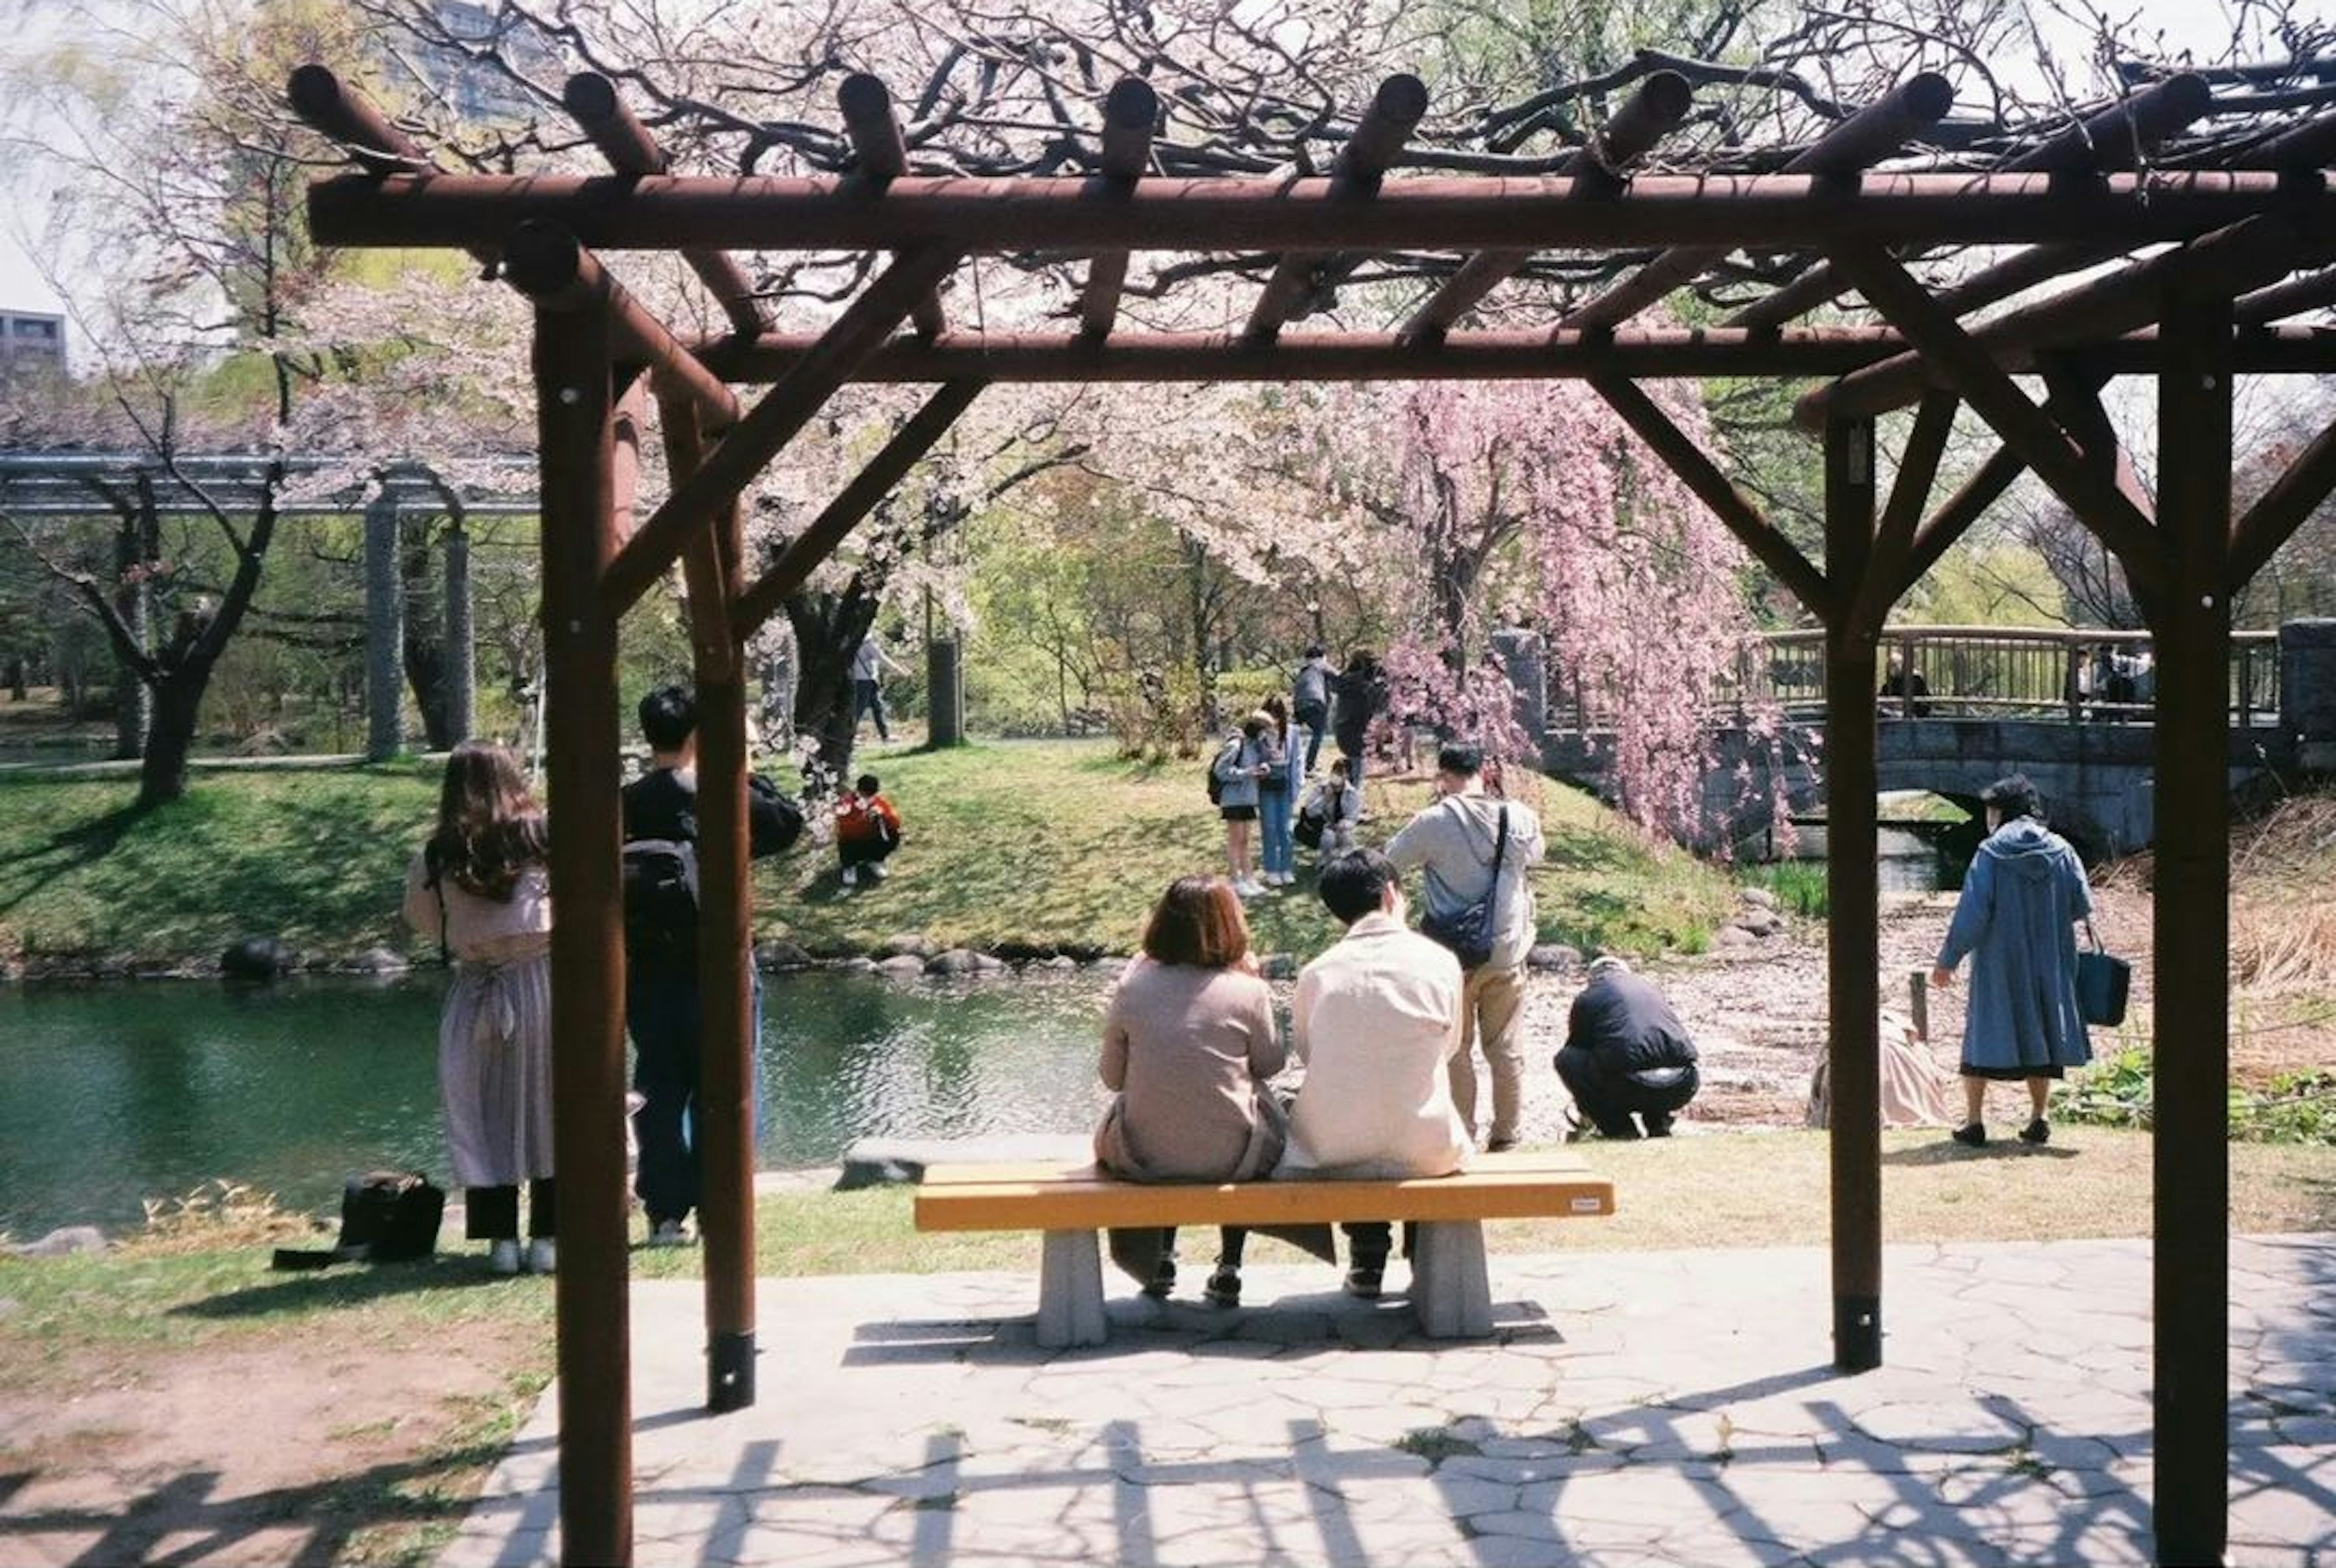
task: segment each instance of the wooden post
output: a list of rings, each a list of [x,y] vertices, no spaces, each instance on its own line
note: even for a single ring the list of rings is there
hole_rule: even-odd
[[[601,594],[601,575],[616,552],[610,333],[603,310],[537,311],[534,355],[539,400],[547,765],[551,832],[551,1022],[554,1044],[555,1162],[560,1179],[560,1268],[556,1287],[562,1562],[570,1565],[628,1565],[632,1560],[626,1172],[622,1119],[625,1090],[624,960],[619,862],[621,831],[617,620]]]
[[[1887,601],[1872,625],[1850,612],[1872,555],[1875,526],[1874,427],[1870,419],[1828,421],[1825,433],[1825,578],[1835,589],[1828,608],[1825,652],[1826,781],[1832,1256],[1835,1366],[1851,1373],[1877,1368],[1882,1362],[1881,1297],[1882,1237],[1879,1103],[1879,911],[1877,803],[1877,643]]]
[[[746,663],[732,609],[744,585],[742,511],[734,498],[684,547],[697,711],[699,906],[699,1217],[703,1242],[708,1409],[717,1412],[744,1408],[755,1401],[754,1014],[751,971],[751,888],[747,793]],[[703,461],[705,438],[697,407],[684,396],[666,396],[660,407],[671,480],[677,487]]]
[[[2226,595],[2232,441],[2228,300],[2168,293],[2161,330],[2171,352],[2159,379],[2159,519],[2175,587],[2149,599],[2156,646],[2154,1062],[2155,1524],[2159,1563],[2220,1562],[2226,1539],[2228,1307],[2228,864],[2227,680],[2231,621]]]

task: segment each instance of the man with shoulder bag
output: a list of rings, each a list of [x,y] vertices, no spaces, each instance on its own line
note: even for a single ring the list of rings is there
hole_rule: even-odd
[[[1384,852],[1397,871],[1421,870],[1426,908],[1420,931],[1452,950],[1465,972],[1461,1003],[1463,1044],[1450,1065],[1452,1097],[1473,1138],[1477,1131],[1477,1089],[1473,1047],[1480,1044],[1492,1076],[1492,1112],[1486,1149],[1495,1153],[1514,1146],[1518,1140],[1524,1076],[1523,1018],[1526,961],[1535,939],[1536,922],[1528,868],[1544,858],[1543,833],[1535,813],[1487,789],[1482,747],[1469,743],[1445,745],[1438,754],[1437,799],[1397,833]]]

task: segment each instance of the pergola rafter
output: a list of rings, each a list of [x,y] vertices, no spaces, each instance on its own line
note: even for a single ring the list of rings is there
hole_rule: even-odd
[[[707,1080],[709,1404],[753,1399],[743,639],[803,584],[992,383],[1582,376],[1825,628],[1831,813],[1832,1306],[1837,1366],[1860,1371],[1883,1358],[1874,770],[1877,637],[1891,603],[2024,471],[2035,471],[2123,560],[2166,650],[2158,722],[2160,897],[2156,1027],[2186,1049],[2158,1060],[2156,1529],[2166,1561],[2212,1560],[2224,1545],[2225,1300],[2189,1281],[2224,1276],[2227,788],[2221,765],[2228,598],[2336,485],[2336,431],[2321,434],[2234,528],[2228,514],[2230,376],[2242,372],[2336,372],[2336,331],[2276,322],[2336,297],[2324,271],[2336,226],[2336,114],[2299,118],[2278,93],[2180,74],[2055,122],[1953,131],[1983,167],[1877,169],[1951,130],[1944,79],[1916,74],[1863,109],[1804,99],[1835,123],[1793,151],[1632,173],[1689,108],[1690,85],[1747,75],[1650,53],[1610,85],[1637,88],[1591,148],[1541,161],[1514,151],[1546,104],[1483,117],[1483,150],[1420,143],[1428,95],[1407,75],[1382,82],[1327,175],[1270,171],[1246,151],[1163,143],[1160,94],[1131,77],[1109,91],[1094,148],[1049,154],[1067,173],[996,175],[997,151],[919,173],[881,82],[845,80],[832,174],[675,171],[603,75],[571,79],[564,101],[613,174],[451,175],[317,66],[295,74],[295,108],[355,152],[361,170],[311,186],[311,230],[325,244],[465,248],[532,297],[537,316],[554,864],[554,1022],[563,1235],[560,1300],[563,1545],[570,1562],[630,1560],[623,1172],[615,1158],[623,1064],[615,696],[617,623],[679,560],[689,588],[701,701]],[[1828,377],[1796,410],[1825,440],[1825,538],[1821,564],[1791,543],[1637,383],[1698,375]],[[755,582],[745,571],[741,497],[842,386],[859,380],[939,383],[938,390]],[[1240,331],[1120,331],[1131,255],[1203,254],[1265,281]],[[1033,276],[1084,260],[1066,335],[950,326],[938,291],[964,258],[1000,258]],[[742,250],[891,258],[833,322],[816,333],[775,330]],[[689,343],[621,289],[597,257],[634,248],[681,253],[725,314],[727,336]],[[2160,378],[2162,514],[2136,503],[2098,394],[2110,375]],[[1455,331],[1502,281],[1553,261],[1613,282],[1530,330]],[[621,398],[641,371],[662,404],[670,492],[630,536]],[[1434,286],[1387,327],[1285,332],[1391,257]],[[1629,325],[1680,287],[1707,297],[1779,271],[1738,251],[1811,258],[1717,329]],[[1935,509],[1932,486],[1959,406],[1983,417],[2003,445]],[[1975,326],[1960,316],[2066,273],[2157,244],[2173,248]],[[1908,258],[1957,246],[2027,247],[1950,289],[1927,288]],[[1875,419],[1919,403],[1893,487],[1878,494]],[[1852,286],[1883,325],[1789,326]],[[2205,122],[2185,169],[2155,165],[2157,146]],[[2011,377],[2046,374],[2040,406]],[[771,386],[748,410],[729,384]]]

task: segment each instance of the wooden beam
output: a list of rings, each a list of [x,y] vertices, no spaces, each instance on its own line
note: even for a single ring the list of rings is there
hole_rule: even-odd
[[[2232,414],[2228,298],[2170,289],[2162,303],[2164,334],[2190,353],[2161,373],[2158,395],[2160,512],[2178,589],[2145,605],[2156,647],[2153,1060],[2153,1520],[2158,1561],[2168,1563],[2222,1562],[2227,1542],[2229,1387],[2229,599],[2215,589],[2228,579]]]
[[[1426,112],[1429,95],[1419,77],[1398,73],[1382,81],[1354,133],[1339,152],[1329,181],[1329,199],[1338,203],[1367,202],[1378,193],[1385,173]],[[1253,346],[1270,342],[1317,290],[1349,272],[1358,258],[1312,250],[1290,250],[1280,257],[1255,304],[1241,336]]]
[[[349,175],[319,179],[307,192],[313,236],[324,245],[447,247],[497,242],[517,223],[533,219],[561,223],[595,248],[681,249],[697,246],[793,251],[903,248],[942,236],[969,253],[1328,249],[1405,250],[1431,235],[1441,248],[1610,249],[1685,244],[1823,249],[1839,243],[1886,245],[2184,240],[2275,210],[2299,233],[2336,229],[2336,188],[2264,172],[2155,171],[2107,177],[2073,190],[2046,175],[1866,174],[1854,186],[1822,175],[1641,175],[1608,200],[1574,200],[1576,179],[1426,176],[1390,180],[1368,202],[1332,197],[1328,180],[1148,179],[1124,194],[1077,178],[904,177],[876,196],[831,177]]]
[[[594,71],[571,74],[563,89],[563,104],[617,173],[635,175],[664,174],[669,163],[647,130],[623,102],[612,80]],[[683,251],[684,259],[720,305],[736,334],[752,337],[767,329],[769,323],[752,282],[734,258],[723,250],[695,248]]]
[[[1575,191],[1582,197],[1611,195],[1623,188],[1623,170],[1643,156],[1684,118],[1692,102],[1692,86],[1682,73],[1660,70],[1646,78],[1592,144],[1569,156],[1562,171],[1576,180]],[[1415,313],[1399,335],[1406,343],[1441,342],[1459,320],[1494,287],[1530,259],[1530,249],[1482,250],[1470,257]]]
[[[1105,99],[1099,178],[1110,190],[1132,190],[1149,168],[1152,143],[1160,118],[1158,96],[1147,83],[1130,76],[1116,83]],[[1129,260],[1128,251],[1121,249],[1100,252],[1092,259],[1083,291],[1080,310],[1082,336],[1097,341],[1108,336],[1114,327]]]
[[[882,501],[977,398],[987,384],[970,380],[944,383],[759,579],[738,595],[731,620],[741,638],[751,637],[838,547],[853,527]]]
[[[1831,1102],[1828,1133],[1835,1365],[1844,1373],[1877,1368],[1883,1361],[1880,1127],[1877,628],[1863,628],[1828,616],[1825,648],[1826,722],[1828,1054]],[[1826,576],[1843,602],[1870,577],[1874,528],[1874,426],[1870,419],[1830,423],[1825,436]]]
[[[1634,383],[1614,377],[1592,376],[1590,384],[1655,453],[1713,512],[1747,550],[1764,564],[1820,619],[1829,619],[1836,611],[1834,588],[1784,535],[1769,523],[1755,504],[1721,473],[1704,449],[1694,442]]]
[[[2002,166],[2007,172],[2098,172],[2136,167],[2141,154],[2208,112],[2212,93],[2203,75],[2183,73],[2145,87],[2075,124]],[[1941,303],[1959,316],[2049,278],[2108,258],[2095,247],[2078,246],[2028,251],[1990,267],[1952,290],[1940,291]],[[1821,259],[1797,278],[1726,319],[1725,326],[1772,329],[1831,300],[1849,286],[1831,261]]]
[[[570,234],[549,225],[527,224],[513,231],[504,252],[505,280],[534,301],[539,310],[565,313],[597,308],[608,317],[611,345],[618,362],[647,369],[661,387],[670,387],[687,396],[706,423],[717,429],[736,424],[740,406],[727,385],[644,307],[638,303]]]
[[[2026,463],[2008,446],[1999,445],[1948,501],[1922,524],[1899,570],[1900,579],[1893,598],[1905,592],[1942,559],[1944,553],[2027,469]],[[2097,362],[2088,359],[2081,375],[2072,371],[2061,379],[2061,385],[2097,394],[2108,379]],[[2068,422],[2060,417],[2066,410],[2049,397],[2044,409],[2066,428]]]
[[[1941,391],[1929,394],[1919,407],[1866,565],[1855,587],[1844,628],[1878,635],[1893,605],[1903,589],[1904,571],[1961,401],[1953,393]]]
[[[1971,336],[1940,308],[1894,258],[1876,248],[1843,247],[1835,252],[1835,259],[1873,305],[1936,367],[2013,451],[2119,556],[2138,598],[2165,589],[2169,574],[2151,521],[2114,483],[2093,468],[2069,436],[2029,399]]]
[[[2327,268],[2245,295],[2237,300],[2234,317],[2241,326],[2260,326],[2302,312],[2325,309],[2336,305],[2336,268]]]
[[[2237,596],[2301,526],[2336,490],[2336,423],[2322,430],[2233,526],[2224,589],[2226,599]]]
[[[2234,297],[2282,278],[2296,267],[2324,257],[2336,246],[2329,237],[2336,229],[2311,227],[2279,210],[2220,229],[2175,249],[2077,285],[2052,297],[2014,309],[1973,330],[1971,336],[1996,355],[2114,338],[2155,319],[2158,300],[2169,287]],[[1815,390],[1797,400],[1794,417],[1805,429],[1815,430],[1833,412],[1878,414],[1914,402],[1931,370],[1921,354],[1910,353],[1854,372],[1838,384]],[[2122,237],[2105,234],[2095,239],[2105,245]]]
[[[929,383],[971,377],[1003,383],[1107,383],[1522,379],[1611,375],[1630,379],[1689,378],[1714,375],[1835,376],[1904,351],[1907,340],[1887,326],[1819,326],[1758,334],[1737,329],[1623,328],[1611,334],[1558,330],[1467,331],[1437,340],[1363,332],[1286,333],[1270,346],[1251,348],[1231,334],[1119,332],[1106,340],[1056,334],[952,332],[931,343],[897,338],[869,355],[852,372],[855,382]],[[2336,327],[2289,326],[2237,335],[2233,348],[2241,369],[2260,374],[2336,374]],[[818,342],[810,335],[786,335],[745,343],[718,338],[693,346],[710,369],[732,382],[772,382],[791,371]],[[2154,372],[2162,355],[2151,328],[2088,348],[2088,356],[2119,373]],[[2034,370],[2055,352],[2014,346],[2000,350],[1997,363],[2015,373]]]
[[[618,613],[629,607],[674,562],[688,535],[741,493],[849,377],[857,362],[873,350],[956,264],[958,252],[936,246],[905,252],[858,297],[798,365],[707,453],[702,465],[676,485],[663,505],[630,539],[609,566],[602,586],[605,599]]]
[[[1944,76],[1925,71],[1907,79],[1883,97],[1832,128],[1786,164],[1786,172],[1840,179],[1895,153],[1904,142],[1935,124],[1952,105],[1952,88]],[[1614,327],[1691,280],[1731,247],[1721,245],[1679,248],[1665,252],[1567,314],[1560,325],[1571,327]]]
[[[886,87],[875,75],[861,73],[847,76],[838,88],[838,104],[856,155],[855,185],[879,193],[909,172],[905,137]],[[919,300],[910,314],[919,335],[930,340],[947,329],[946,316],[936,292]]]
[[[598,594],[600,574],[615,552],[612,335],[604,311],[538,309],[533,350],[539,411],[546,702],[544,726],[550,835],[550,895],[560,913],[550,938],[554,1162],[559,1179],[556,1301],[562,1558],[570,1563],[630,1564],[633,1553],[627,1229],[629,1203],[623,1152],[625,961],[619,869],[621,832],[617,620]]]

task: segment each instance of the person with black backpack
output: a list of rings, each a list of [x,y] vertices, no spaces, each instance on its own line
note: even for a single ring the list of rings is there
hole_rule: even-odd
[[[636,1051],[634,1087],[644,1102],[633,1116],[638,1155],[636,1189],[649,1219],[650,1246],[687,1245],[686,1220],[697,1205],[700,1183],[698,1115],[701,1013],[697,970],[698,921],[695,756],[697,716],[693,694],[678,685],[652,690],[638,705],[639,726],[652,753],[649,772],[623,789],[624,885],[627,971],[627,1023]],[[803,831],[802,812],[759,775],[749,775],[749,853],[757,859],[790,847]],[[759,1037],[760,983],[754,987],[754,1026]]]

